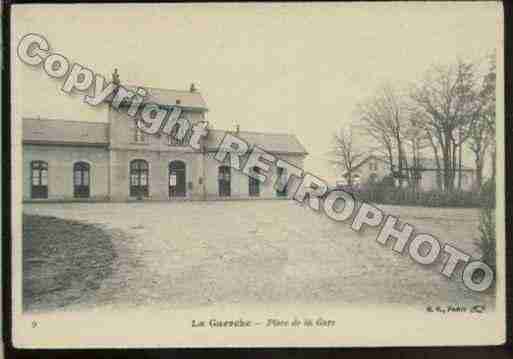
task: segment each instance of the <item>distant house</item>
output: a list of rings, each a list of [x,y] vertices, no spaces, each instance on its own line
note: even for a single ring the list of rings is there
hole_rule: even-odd
[[[364,184],[380,182],[384,177],[391,174],[390,168],[386,162],[380,158],[376,156],[372,155],[365,158],[353,168],[351,182],[355,186],[359,186]],[[345,185],[349,183],[349,173],[345,172],[337,182],[337,185]]]
[[[374,155],[370,155],[355,166],[352,172],[352,182],[354,186],[359,186],[381,182],[386,176],[390,176],[393,180],[396,186],[400,186],[399,175],[395,167],[391,167],[388,161],[381,157]],[[441,179],[443,176],[443,170],[438,171],[435,160],[428,158],[420,158],[418,168],[409,168],[407,172],[403,174],[403,186],[412,185],[413,181],[417,180],[417,188],[426,191],[440,189],[437,178],[437,171]],[[461,175],[461,189],[469,191],[474,188],[475,178],[475,170],[462,165],[462,169],[456,171],[455,182],[457,186],[459,179]],[[348,184],[348,173],[344,172],[336,185]]]

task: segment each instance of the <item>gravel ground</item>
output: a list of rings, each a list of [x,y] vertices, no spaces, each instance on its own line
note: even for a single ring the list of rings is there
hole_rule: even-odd
[[[45,310],[56,309],[79,301],[89,293],[95,291],[100,287],[101,281],[111,275],[115,255],[111,240],[111,236],[96,226],[74,221],[45,216],[23,215],[23,308],[28,311],[36,309]]]
[[[456,280],[448,280],[439,273],[440,264],[426,268],[413,262],[407,255],[397,254],[375,242],[377,231],[367,229],[360,233],[353,232],[347,223],[337,223],[291,201],[231,201],[227,202],[137,203],[102,203],[24,204],[24,212],[28,214],[48,215],[97,225],[110,235],[116,257],[113,262],[111,275],[103,279],[98,290],[87,292],[79,301],[69,304],[69,309],[99,306],[117,308],[139,306],[170,308],[203,306],[215,304],[246,303],[271,304],[310,304],[405,305],[422,308],[428,305],[470,305],[483,304],[490,307],[494,299],[492,294],[476,294],[466,289]],[[442,242],[452,243],[473,256],[479,257],[479,253],[472,240],[477,237],[478,213],[477,209],[463,209],[381,206],[387,213],[399,215],[402,220],[415,226],[417,230],[435,235]]]

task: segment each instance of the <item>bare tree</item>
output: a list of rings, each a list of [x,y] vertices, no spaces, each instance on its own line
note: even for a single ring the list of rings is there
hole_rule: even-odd
[[[411,94],[411,99],[426,116],[422,117],[427,121],[423,125],[429,135],[434,137],[433,145],[440,150],[443,169],[443,187],[446,192],[454,190],[455,174],[462,161],[457,159],[458,153],[461,159],[460,149],[470,134],[469,127],[479,108],[476,71],[474,64],[458,61],[454,64],[445,66],[435,66],[426,73],[423,79],[413,90]]]
[[[482,187],[483,171],[486,153],[492,141],[492,137],[489,130],[488,125],[484,119],[480,118],[475,120],[469,130],[469,137],[468,146],[474,155],[474,158],[476,170],[476,186],[479,191]]]
[[[487,152],[491,147],[492,177],[495,180],[495,169],[496,165],[495,150],[495,94],[496,84],[495,53],[490,56],[490,67],[487,74],[484,77],[481,90],[479,94],[480,107],[478,112],[475,113],[475,116],[469,129],[469,137],[468,146],[474,155],[474,159],[476,168],[476,184],[478,189],[481,190],[483,179],[483,171]]]
[[[408,114],[408,119],[404,133],[404,139],[403,141],[411,157],[408,168],[413,187],[415,190],[418,188],[421,176],[422,165],[421,162],[421,152],[430,145],[430,141],[427,137],[426,132],[422,125],[421,116],[420,118],[414,110]]]
[[[366,153],[365,151],[359,152],[355,147],[352,126],[346,129],[342,129],[334,135],[334,151],[335,159],[332,161],[344,170],[348,185],[352,186],[353,173],[356,167],[360,162]]]
[[[402,184],[402,176],[408,167],[407,158],[405,153],[404,142],[405,134],[407,127],[407,114],[403,99],[399,95],[397,89],[389,85],[383,85],[373,97],[358,105],[358,114],[362,121],[362,126],[368,134],[378,142],[380,151],[384,153],[391,169],[396,168]]]
[[[489,57],[490,67],[488,73],[487,73],[483,82],[483,89],[481,96],[485,103],[483,107],[483,113],[485,121],[487,125],[490,141],[491,149],[492,179],[495,183],[496,169],[496,115],[495,111],[496,105],[496,52],[494,51]]]
[[[388,163],[390,169],[394,168],[394,140],[391,132],[388,127],[386,119],[382,114],[382,110],[380,104],[374,99],[372,99],[358,105],[358,115],[361,117],[362,123],[360,127],[363,131],[375,141],[377,145],[372,148],[372,152],[376,152],[382,155],[383,157]]]

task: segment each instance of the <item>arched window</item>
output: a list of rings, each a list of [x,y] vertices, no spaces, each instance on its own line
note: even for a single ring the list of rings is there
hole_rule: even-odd
[[[41,161],[32,161],[31,164],[31,194],[32,198],[36,199],[41,198],[48,198],[48,166],[47,162]]]
[[[169,197],[186,197],[186,164],[182,161],[172,161],[169,165]]]
[[[130,162],[130,196],[140,198],[148,196],[149,190],[149,174],[148,165],[147,161],[141,159],[137,159]]]
[[[73,167],[74,194],[75,197],[80,198],[86,198],[90,196],[90,165],[85,162],[76,162]]]
[[[260,181],[257,179],[250,176],[249,179],[249,195],[252,196],[259,196],[260,194]],[[258,167],[253,167],[252,170],[253,173],[256,174],[260,173],[260,168]]]
[[[231,196],[231,176],[230,167],[226,166],[220,166],[218,170],[218,180],[219,192],[219,196],[223,197],[227,197]]]
[[[286,178],[286,169],[281,167],[277,167],[277,170],[278,182],[279,180],[282,186],[282,190],[277,189],[276,191],[276,195],[279,197],[286,197],[287,195],[287,183],[285,182]]]

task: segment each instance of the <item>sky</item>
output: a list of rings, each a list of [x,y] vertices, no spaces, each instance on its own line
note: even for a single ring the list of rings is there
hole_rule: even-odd
[[[36,117],[83,121],[106,121],[104,114],[82,103],[81,95],[67,95],[60,91],[61,81],[49,78],[41,68],[33,68],[20,62],[15,56],[17,43],[27,33],[37,33],[45,36],[52,50],[109,78],[114,68],[118,69],[123,84],[176,89],[188,89],[192,81],[198,86],[209,107],[207,119],[215,128],[232,129],[239,123],[241,130],[287,133],[294,133],[310,153],[305,162],[305,169],[327,179],[335,177],[332,166],[327,163],[325,154],[331,149],[333,134],[354,120],[356,105],[374,93],[383,83],[406,84],[416,80],[433,64],[453,63],[457,58],[482,60],[496,48],[501,14],[498,3],[449,3],[428,3],[359,3],[217,4],[73,5],[16,5],[13,10],[12,57],[13,112],[15,122],[24,117]]]

